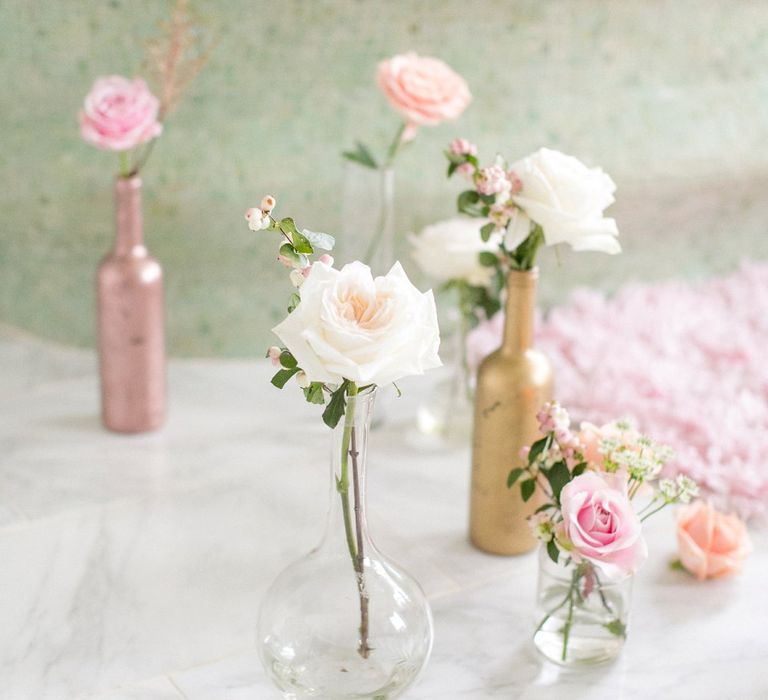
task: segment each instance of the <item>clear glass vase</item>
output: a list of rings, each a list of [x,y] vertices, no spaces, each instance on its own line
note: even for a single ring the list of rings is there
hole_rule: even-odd
[[[442,356],[444,367],[437,380],[423,403],[419,406],[417,414],[417,424],[421,433],[437,437],[444,443],[455,445],[468,445],[471,438],[474,403],[474,379],[467,363],[467,330],[465,322],[460,318],[453,318],[449,321],[452,328],[450,342],[445,344],[449,351]]]
[[[387,273],[396,260],[395,222],[394,217],[395,175],[392,166],[374,170],[348,163],[344,186],[343,209],[343,235],[335,252],[343,263],[358,259],[370,266],[374,275],[382,275]]]
[[[575,562],[572,558],[561,553],[559,563],[553,563],[543,546],[539,553],[539,573],[536,604],[536,627],[533,640],[538,651],[549,660],[564,666],[573,666],[597,664],[613,660],[625,644],[630,607],[633,576],[628,575],[618,580],[607,580],[597,567],[587,561]]]
[[[374,398],[373,389],[348,398],[346,414],[333,433],[330,505],[325,535],[319,545],[306,556],[287,567],[273,583],[262,602],[258,624],[258,644],[261,660],[268,674],[286,698],[396,698],[413,683],[429,659],[433,638],[432,616],[428,602],[418,582],[377,550],[368,533],[365,499],[367,437]]]

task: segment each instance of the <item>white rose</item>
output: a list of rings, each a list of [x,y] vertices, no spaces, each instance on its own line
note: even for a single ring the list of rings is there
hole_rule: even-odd
[[[498,236],[492,236],[488,242],[483,242],[480,235],[480,228],[488,222],[481,219],[466,217],[460,217],[439,222],[425,227],[419,235],[410,237],[412,248],[412,257],[424,273],[436,280],[445,281],[456,279],[463,280],[472,285],[485,286],[489,283],[493,272],[492,268],[482,266],[479,262],[478,256],[481,251],[498,252]]]
[[[346,379],[362,384],[382,385],[442,365],[438,356],[439,332],[433,292],[422,293],[410,282],[400,264],[396,263],[386,276],[373,278],[369,267],[359,262],[353,262],[338,270],[317,261],[299,292],[301,301],[297,308],[273,330],[291,352],[309,380],[337,384]]]
[[[610,177],[599,168],[589,168],[577,159],[554,150],[544,148],[514,164],[511,169],[522,183],[522,190],[513,196],[514,202],[524,210],[532,220],[542,227],[547,246],[564,242],[570,244],[575,251],[598,251],[613,254],[621,252],[621,247],[617,240],[618,232],[615,219],[603,217],[603,212],[614,200],[615,184]]]

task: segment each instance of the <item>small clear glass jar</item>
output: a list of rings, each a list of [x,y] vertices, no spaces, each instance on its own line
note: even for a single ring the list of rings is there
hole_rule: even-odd
[[[608,580],[599,568],[586,560],[579,562],[561,552],[559,562],[553,562],[543,546],[539,553],[539,572],[535,612],[536,626],[533,638],[536,649],[549,660],[564,666],[575,666],[597,664],[607,662],[618,656],[626,640],[633,580],[633,575],[627,575],[617,580]]]

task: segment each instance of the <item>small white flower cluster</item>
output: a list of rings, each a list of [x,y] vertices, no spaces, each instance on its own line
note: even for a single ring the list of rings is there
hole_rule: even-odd
[[[641,435],[629,424],[623,421],[618,421],[609,427],[615,435],[603,438],[600,443],[599,451],[604,457],[604,469],[608,472],[625,472],[632,479],[642,482],[657,478],[666,462],[673,456],[673,451],[668,446],[655,443],[645,436]]]
[[[248,222],[249,230],[256,231],[267,230],[271,225],[271,212],[274,208],[276,204],[275,198],[270,195],[266,195],[262,200],[260,207],[249,208],[245,214],[245,218]]]
[[[555,534],[555,525],[550,516],[545,512],[541,512],[531,515],[528,519],[528,523],[531,528],[534,535],[539,541],[545,544],[551,541]]]
[[[675,479],[663,479],[659,481],[659,491],[666,503],[682,503],[686,504],[698,495],[699,491],[698,485],[689,477],[680,473]]]

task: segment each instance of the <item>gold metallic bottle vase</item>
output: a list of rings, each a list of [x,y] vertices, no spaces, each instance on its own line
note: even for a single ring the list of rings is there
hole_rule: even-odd
[[[535,498],[525,503],[521,500],[519,488],[507,489],[506,480],[511,469],[521,464],[520,450],[540,437],[536,415],[543,404],[552,399],[553,381],[551,366],[545,356],[533,348],[535,297],[538,270],[512,271],[508,276],[505,326],[502,346],[483,360],[478,371],[475,400],[470,517],[470,537],[473,544],[480,549],[493,554],[508,555],[525,553],[537,545],[526,520],[540,504]]]

